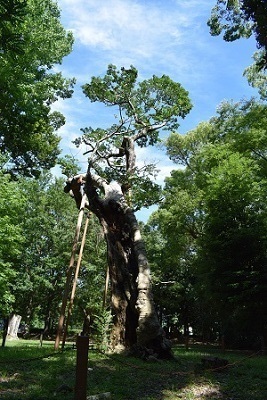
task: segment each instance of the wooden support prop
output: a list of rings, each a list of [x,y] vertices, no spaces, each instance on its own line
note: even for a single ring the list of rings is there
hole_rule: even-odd
[[[77,284],[82,257],[85,243],[88,226],[90,216],[90,212],[86,217],[86,218],[83,235],[81,244],[78,258],[74,276],[72,289],[68,309],[68,314],[66,320],[65,328],[63,336],[62,345],[62,349],[64,349],[67,333],[68,328],[72,311],[75,295]]]
[[[76,344],[77,346],[76,374],[75,393],[74,400],[86,400],[87,384],[88,364],[89,336],[78,336]]]
[[[105,285],[103,297],[103,309],[105,309],[107,301],[108,283],[109,285],[109,267],[107,264],[106,272]]]
[[[66,280],[63,296],[60,314],[58,325],[56,338],[54,348],[58,350],[63,330],[65,315],[66,308],[68,300],[69,293],[70,287],[73,271],[78,242],[84,213],[84,209],[87,199],[86,195],[83,195],[79,212],[78,217],[75,234],[73,244],[69,266],[67,271]]]

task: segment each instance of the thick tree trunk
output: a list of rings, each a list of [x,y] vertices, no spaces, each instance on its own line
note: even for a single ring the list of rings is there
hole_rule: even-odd
[[[139,227],[133,211],[128,206],[123,196],[120,186],[114,183],[108,184],[100,178],[88,174],[86,178],[85,191],[89,201],[89,208],[98,218],[103,228],[107,244],[108,260],[112,296],[111,300],[114,319],[114,326],[111,343],[113,348],[129,347],[152,349],[158,356],[163,358],[171,356],[170,342],[166,340],[164,332],[159,323],[153,300],[149,265],[147,259],[144,243],[141,238]],[[104,189],[105,195],[101,199],[96,188],[96,183]]]
[[[18,331],[20,323],[22,317],[21,316],[16,314],[12,314],[9,319],[8,323],[8,327],[7,334],[9,338],[14,339],[18,339]]]

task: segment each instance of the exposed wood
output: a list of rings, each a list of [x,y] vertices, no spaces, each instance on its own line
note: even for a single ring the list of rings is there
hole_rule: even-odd
[[[103,299],[103,309],[105,309],[107,302],[107,294],[108,290],[109,278],[109,267],[107,264],[106,272],[105,285]]]
[[[12,314],[9,318],[8,323],[7,336],[13,339],[18,339],[18,331],[22,316],[16,314]]]

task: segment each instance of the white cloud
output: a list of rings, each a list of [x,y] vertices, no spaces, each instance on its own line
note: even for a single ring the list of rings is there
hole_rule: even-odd
[[[74,50],[59,67],[65,77],[77,77],[77,84],[72,99],[56,103],[55,108],[61,111],[66,117],[66,124],[59,132],[62,137],[61,145],[64,149],[64,153],[76,154],[86,170],[86,162],[80,151],[70,142],[80,135],[80,128],[88,126],[104,128],[109,125],[114,112],[110,109],[104,109],[86,99],[79,86],[90,81],[92,76],[104,76],[108,64],[112,63],[118,67],[133,65],[138,69],[140,80],[147,79],[154,75],[168,74],[174,81],[179,82],[188,90],[194,106],[188,117],[181,121],[181,132],[186,132],[194,127],[201,121],[206,120],[215,114],[216,107],[223,98],[237,99],[252,95],[252,89],[246,84],[242,74],[245,67],[251,63],[250,57],[253,52],[250,41],[239,41],[235,43],[226,43],[220,38],[210,37],[207,21],[215,0],[66,0],[57,0],[62,12],[62,22],[65,28],[73,30],[75,38]],[[149,148],[137,150],[137,164],[155,161],[160,171],[156,183],[163,184],[164,178],[170,175],[170,171],[178,167],[169,160],[164,151]]]
[[[128,0],[112,0],[108,1],[104,0],[96,2],[95,0],[60,0],[59,5],[66,15],[68,19],[68,28],[73,30],[76,40],[84,46],[110,52],[118,57],[122,53],[124,57],[127,52],[131,59],[141,58],[144,60],[154,57],[159,58],[165,57],[169,50],[186,43],[189,45],[193,35],[197,33],[197,24],[195,24],[195,33],[192,27],[194,24],[194,19],[198,16],[202,9],[200,6],[196,7],[190,2],[180,2],[178,6],[174,1],[159,2],[148,2]],[[191,4],[190,12],[188,12],[188,8]],[[161,53],[164,47],[164,54]]]
[[[105,73],[108,64],[127,67],[132,64],[139,70],[139,79],[145,79],[154,74],[160,75],[165,74],[178,81],[190,89],[203,82],[210,69],[214,68],[214,57],[210,54],[218,52],[217,45],[211,46],[210,39],[206,22],[209,16],[211,7],[210,0],[168,0],[162,1],[120,0],[59,0],[64,26],[69,29],[73,30],[76,41],[73,54],[68,57],[72,64],[72,68],[76,67],[75,75],[82,84],[88,81],[92,75],[100,75]],[[202,59],[198,58],[201,51]]]

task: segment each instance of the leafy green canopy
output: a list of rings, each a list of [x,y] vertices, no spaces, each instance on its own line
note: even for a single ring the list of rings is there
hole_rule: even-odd
[[[151,176],[156,174],[155,165],[149,164],[140,168],[136,165],[134,143],[141,147],[152,146],[159,142],[161,130],[175,131],[179,126],[178,117],[184,118],[192,107],[187,93],[180,84],[173,81],[166,75],[160,77],[154,76],[150,79],[138,82],[138,71],[132,66],[128,69],[123,68],[119,70],[113,65],[109,65],[105,77],[93,77],[90,83],[83,86],[84,94],[93,102],[98,102],[115,109],[117,121],[107,129],[99,128],[95,129],[91,127],[82,129],[84,135],[75,141],[78,146],[83,142],[87,145],[89,157],[89,167],[94,169],[97,173],[108,180],[115,180],[123,186],[131,188],[132,192],[131,200],[136,208],[154,203],[159,194],[159,187],[151,181]]]
[[[168,154],[175,162],[183,165],[184,169],[173,172],[171,177],[167,179],[164,193],[165,199],[158,213],[157,220],[166,241],[165,251],[170,257],[171,251],[175,251],[177,268],[181,268],[178,260],[183,260],[195,274],[195,296],[206,302],[206,312],[212,309],[218,323],[223,321],[225,328],[231,322],[248,333],[248,326],[253,327],[254,333],[260,336],[262,327],[267,321],[266,309],[267,261],[267,238],[266,233],[267,223],[266,190],[267,185],[266,128],[267,109],[265,105],[252,101],[233,104],[223,102],[218,111],[218,116],[206,123],[202,123],[195,129],[186,135],[172,134],[167,141]]]
[[[267,67],[267,4],[266,0],[217,0],[217,4],[212,10],[211,17],[208,22],[210,29],[212,35],[219,35],[223,32],[223,39],[227,41],[233,41],[240,38],[247,38],[254,34],[259,51],[253,55],[254,63],[245,69],[244,74],[247,78],[250,85],[253,87],[257,88],[262,99],[266,100],[267,96],[267,77],[266,73]]]
[[[0,267],[0,294],[1,300],[0,315],[4,316],[12,311],[12,305],[15,300],[13,286],[18,274],[18,270],[13,266],[18,262],[23,250],[24,241],[22,221],[20,220],[21,209],[24,209],[26,199],[22,194],[20,188],[16,182],[10,182],[10,177],[3,174],[0,170]]]
[[[51,105],[60,98],[66,98],[71,97],[74,81],[65,79],[60,72],[53,71],[53,66],[61,62],[63,57],[71,52],[73,41],[72,34],[66,32],[60,22],[60,13],[56,4],[51,0],[0,0],[0,16],[1,20],[0,35],[0,145],[1,153],[7,155],[9,160],[6,166],[13,174],[22,174],[30,176],[38,175],[42,168],[50,169],[55,164],[59,150],[58,146],[60,139],[55,133],[64,123],[64,118],[59,112],[51,112]]]
[[[254,33],[258,47],[263,50],[261,67],[265,69],[267,61],[267,4],[265,0],[217,0],[217,4],[212,10],[211,17],[208,23],[212,35],[220,35],[223,31],[223,39],[227,41],[233,41],[242,37],[248,38]]]
[[[36,179],[22,177],[15,181],[11,180],[9,176],[0,171],[0,294],[1,298],[0,309],[0,316],[6,316],[13,311],[21,315],[25,324],[42,328],[45,321],[50,321],[50,328],[58,320],[58,308],[61,301],[66,278],[66,269],[69,264],[75,231],[77,223],[77,212],[75,204],[70,196],[66,196],[63,190],[66,180],[52,178],[51,174],[43,174]],[[72,319],[77,321],[81,330],[82,320],[81,315],[84,309],[90,310],[90,314],[101,308],[104,288],[106,263],[104,240],[97,222],[91,216],[89,223],[76,294],[74,314]]]

